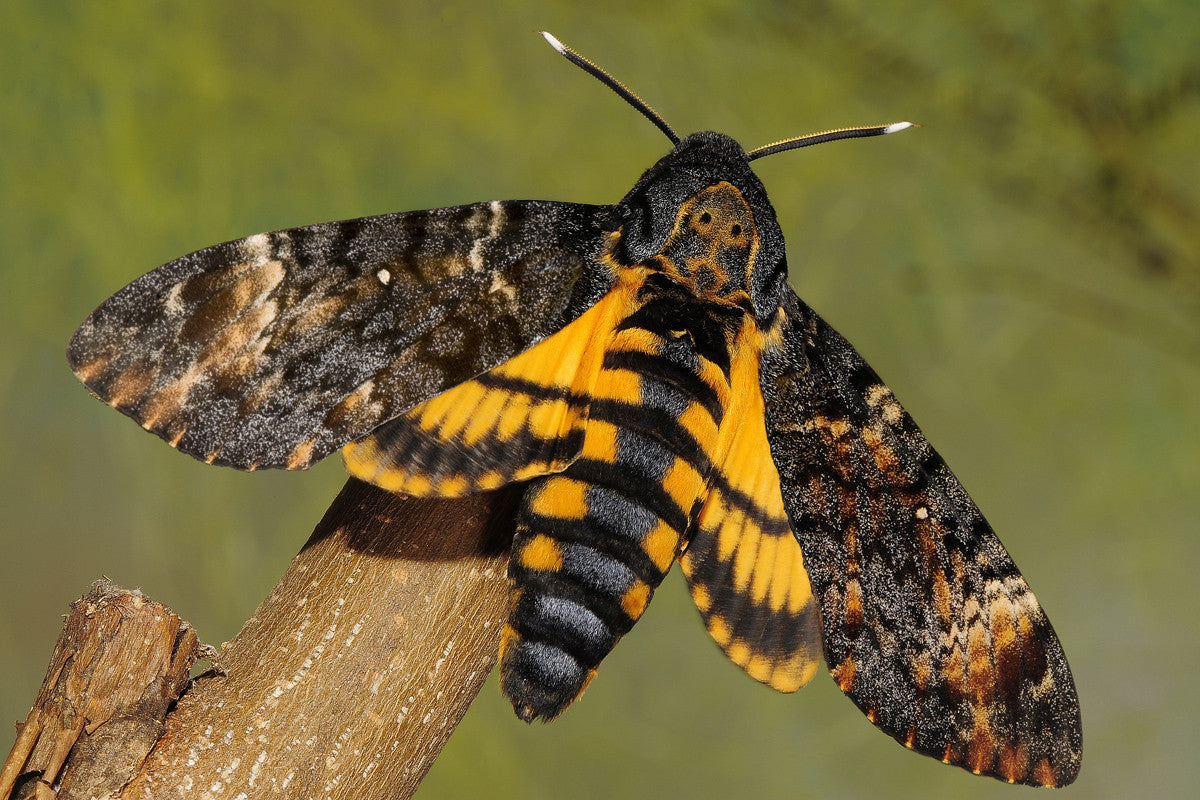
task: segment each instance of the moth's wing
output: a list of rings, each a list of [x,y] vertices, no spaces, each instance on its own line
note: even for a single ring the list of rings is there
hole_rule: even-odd
[[[910,748],[970,770],[1012,782],[1061,786],[1074,781],[1081,761],[1081,724],[1075,687],[1063,650],[1037,600],[977,507],[892,394],[846,340],[789,291],[780,344],[766,353],[762,369],[768,435],[783,487],[783,497],[820,605],[826,661],[837,683],[877,726]]]
[[[628,316],[637,301],[637,284],[621,281],[567,326],[503,363],[424,402],[342,450],[349,473],[388,490],[416,496],[457,496],[564,470],[580,455],[596,382],[618,325]]]
[[[602,234],[593,222],[599,207],[534,201],[507,201],[378,216],[267,233],[207,248],[166,264],[131,283],[97,308],[74,334],[67,353],[71,367],[91,391],[179,449],[205,461],[242,468],[303,468],[423,401],[506,360],[559,329],[603,295],[612,278],[596,261]]]
[[[722,427],[722,442],[715,457],[707,491],[695,518],[687,545],[679,560],[693,599],[712,638],[731,659],[754,678],[780,691],[793,692],[808,682],[817,669],[820,645],[820,623],[800,547],[792,532],[783,503],[778,473],[772,460],[764,422],[764,400],[759,384],[758,358],[743,358],[734,363],[731,378],[733,397]]]

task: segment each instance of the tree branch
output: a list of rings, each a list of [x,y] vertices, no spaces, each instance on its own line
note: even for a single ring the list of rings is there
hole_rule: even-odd
[[[507,604],[506,563],[520,487],[453,500],[420,500],[394,495],[351,478],[274,589],[220,655],[219,668],[197,678],[165,720],[165,732],[135,776],[120,793],[120,798],[221,796],[236,797],[410,797],[473,700],[493,666]]]
[[[129,782],[163,732],[163,718],[188,685],[190,667],[207,653],[190,626],[169,609],[144,597],[140,592],[121,589],[106,581],[97,581],[86,596],[73,603],[52,656],[46,678],[0,774],[0,798],[54,797],[55,790],[60,798],[109,796]]]

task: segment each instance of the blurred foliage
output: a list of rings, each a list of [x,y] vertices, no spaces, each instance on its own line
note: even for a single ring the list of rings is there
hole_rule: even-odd
[[[1200,375],[1200,7],[1191,1],[1011,3],[699,0],[657,3],[413,3],[17,2],[8,4],[0,37],[0,331],[0,542],[0,719],[22,719],[36,691],[65,607],[102,573],[176,607],[211,643],[231,638],[285,566],[344,479],[335,460],[307,474],[236,474],[185,459],[91,399],[69,374],[61,352],[73,327],[105,296],[156,264],[217,241],[296,224],[501,197],[614,202],[668,146],[659,133],[530,33],[548,28],[632,86],[681,130],[722,129],[751,146],[821,128],[913,118],[926,127],[885,140],[837,144],[756,162],[786,230],[796,285],[882,372],[979,501],[1047,607],[1071,658],[1084,707],[1085,756],[1078,797],[1189,796],[1200,778],[1193,721],[1200,715],[1196,522]],[[907,753],[873,729],[824,676],[791,698],[753,684],[709,643],[675,576],[578,705],[549,727],[518,724],[493,685],[483,693],[424,784],[420,797],[665,796],[1011,797],[1020,792]]]

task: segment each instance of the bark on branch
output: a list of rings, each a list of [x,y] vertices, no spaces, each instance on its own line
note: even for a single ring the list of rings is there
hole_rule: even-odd
[[[410,797],[470,704],[493,666],[507,604],[506,566],[518,494],[513,488],[456,500],[419,500],[393,495],[351,478],[274,589],[219,656],[219,669],[195,680],[166,718],[164,733],[130,781],[121,780],[120,798],[227,797]],[[21,779],[16,791],[43,793],[69,783],[74,749],[65,765],[46,776],[51,782]],[[13,756],[35,752],[36,731],[26,722]],[[21,758],[4,776],[47,767]],[[49,686],[61,678],[62,665],[46,677]],[[89,725],[79,713],[76,729]]]

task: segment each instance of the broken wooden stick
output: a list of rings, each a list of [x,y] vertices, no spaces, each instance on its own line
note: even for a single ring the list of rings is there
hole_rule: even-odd
[[[197,678],[166,716],[162,737],[115,797],[194,797],[208,793],[232,797],[410,797],[470,705],[493,666],[507,604],[506,564],[520,486],[453,500],[421,500],[398,496],[351,478],[274,589],[219,656],[220,668]],[[29,790],[38,782],[27,775],[16,791]],[[72,770],[70,758],[57,774],[63,779]],[[42,792],[60,787],[53,781],[39,783]]]

